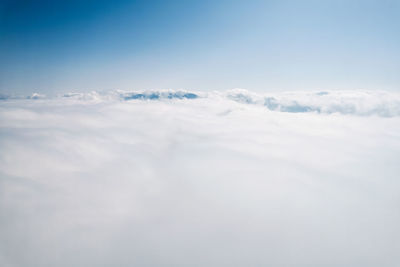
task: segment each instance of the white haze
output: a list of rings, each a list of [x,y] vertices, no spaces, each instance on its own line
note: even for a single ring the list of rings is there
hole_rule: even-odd
[[[262,95],[240,90],[226,92],[190,93],[182,91],[122,92],[71,94],[50,98],[37,94],[27,97],[2,96],[0,103],[0,266],[294,266],[400,266],[400,97],[398,93],[351,91],[344,92],[284,93]]]

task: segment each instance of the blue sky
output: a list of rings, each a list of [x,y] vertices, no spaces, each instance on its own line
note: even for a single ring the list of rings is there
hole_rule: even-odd
[[[85,1],[3,0],[0,4],[0,91],[6,93],[57,92],[120,89],[140,89],[181,88],[197,90],[220,90],[240,87],[260,91],[298,90],[361,89],[400,90],[400,1],[165,1]]]

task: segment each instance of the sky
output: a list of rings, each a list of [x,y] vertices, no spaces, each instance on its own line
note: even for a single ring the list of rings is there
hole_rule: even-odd
[[[400,179],[400,48],[400,1],[343,1],[266,1],[246,0],[183,1],[71,0],[0,0],[0,266],[304,266],[400,266]]]
[[[106,1],[90,1],[2,0],[0,4],[0,92],[10,94],[26,94],[37,92],[48,94],[60,92],[121,89],[125,90],[158,89],[222,90],[236,88],[244,88],[256,91],[318,90],[353,89],[380,90],[399,90],[400,86],[400,29],[400,2],[387,0],[373,1],[254,1],[229,1],[225,0],[207,1],[128,1],[124,0]]]

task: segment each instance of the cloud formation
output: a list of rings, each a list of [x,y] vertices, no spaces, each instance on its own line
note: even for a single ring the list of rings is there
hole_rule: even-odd
[[[129,92],[117,90],[99,93],[94,91],[89,93],[68,93],[50,98],[44,95],[36,93],[28,96],[22,96],[0,95],[0,101],[23,99],[33,99],[31,100],[46,99],[59,100],[63,98],[67,98],[84,101],[130,101],[134,100],[153,101],[206,98],[212,101],[226,99],[244,104],[257,105],[263,106],[271,111],[295,113],[307,113],[305,112],[330,114],[335,113],[362,116],[376,116],[387,117],[400,116],[400,94],[395,92],[379,91],[335,91],[301,92],[271,93],[264,94],[251,92],[243,89],[235,89],[223,92],[194,92],[182,90],[168,90],[134,91]]]
[[[56,97],[46,97],[38,94],[30,97],[2,97],[0,108],[0,266],[135,266],[184,265],[211,266],[231,265],[248,266],[305,266],[316,265],[339,266],[398,266],[400,245],[399,173],[400,139],[400,99],[397,93],[352,91],[333,92],[257,94],[243,90],[233,90],[226,92],[166,91],[87,93],[67,94]]]

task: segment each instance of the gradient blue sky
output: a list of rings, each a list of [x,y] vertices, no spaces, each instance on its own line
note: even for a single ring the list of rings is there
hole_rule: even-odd
[[[400,1],[339,1],[155,1],[95,0],[89,1],[0,0],[0,91],[6,93],[57,92],[120,89],[137,89],[182,88],[198,90],[216,90],[240,87],[258,91],[277,90],[367,89],[400,90]]]

